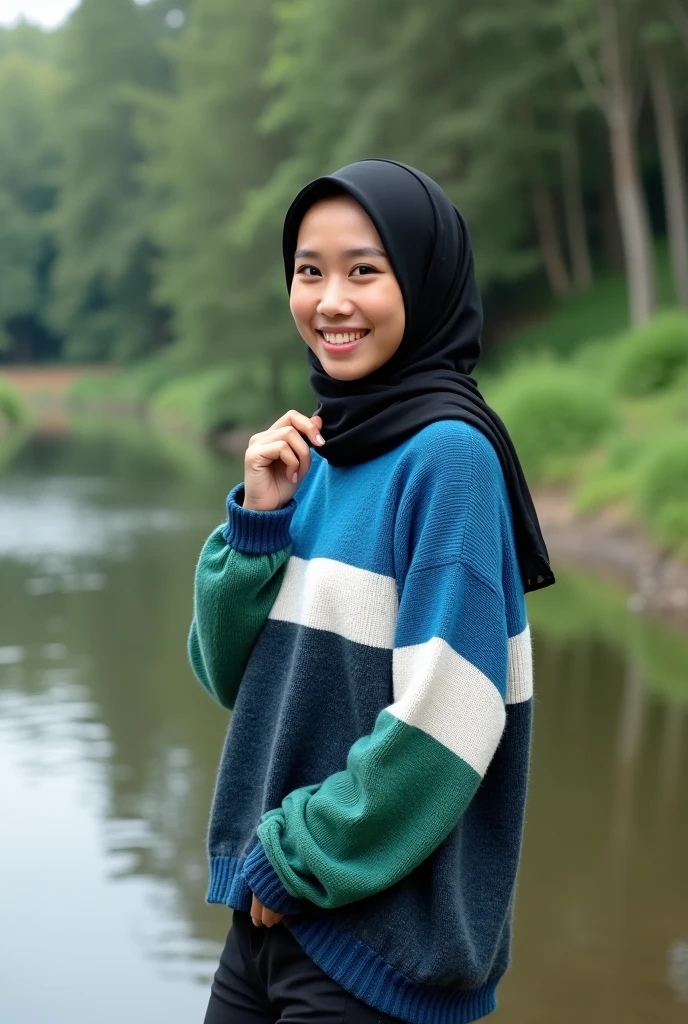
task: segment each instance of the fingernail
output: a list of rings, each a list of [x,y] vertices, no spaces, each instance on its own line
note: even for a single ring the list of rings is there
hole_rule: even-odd
[[[251,919],[253,924],[253,925],[257,927],[257,923],[256,919],[252,917]]]
[[[324,439],[320,433],[317,433],[315,437],[316,441],[321,444],[325,443]]]
[[[292,482],[295,483],[298,481],[298,472],[295,472],[292,477]]]

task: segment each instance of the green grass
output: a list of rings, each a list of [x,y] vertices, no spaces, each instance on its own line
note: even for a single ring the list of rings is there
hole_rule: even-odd
[[[268,367],[263,363],[212,367],[172,380],[155,392],[151,400],[149,410],[152,422],[158,426],[206,438],[217,430],[251,426],[270,420],[268,405],[269,380]]]
[[[188,368],[186,362],[174,347],[148,358],[136,362],[117,372],[83,374],[74,379],[68,393],[68,403],[76,410],[99,406],[104,410],[132,409],[143,411],[156,392],[169,382],[184,375]]]
[[[266,359],[238,364],[221,363],[215,366],[197,367],[172,348],[164,352],[114,373],[88,373],[76,378],[68,391],[68,403],[75,414],[103,415],[135,413],[144,415],[158,426],[201,439],[218,430],[238,427],[268,425],[289,408],[297,408],[310,415],[317,403],[308,383],[308,368],[305,362],[287,361],[282,366],[283,409],[274,409],[270,396],[270,372]]]
[[[30,417],[28,408],[17,389],[6,379],[0,375],[0,434],[4,434],[28,421]]]

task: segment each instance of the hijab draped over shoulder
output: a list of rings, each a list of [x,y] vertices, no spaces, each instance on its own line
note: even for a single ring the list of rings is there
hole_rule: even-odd
[[[515,449],[504,423],[482,397],[471,374],[481,354],[482,305],[475,277],[471,241],[463,217],[440,186],[423,172],[397,161],[373,158],[353,162],[332,174],[315,178],[298,193],[287,212],[283,232],[283,250],[287,287],[291,290],[298,233],[305,212],[319,199],[344,192],[358,201],[376,227],[400,287],[405,306],[406,326],[399,348],[386,363],[360,379],[340,381],[328,375],[314,352],[307,345],[311,387],[319,402],[315,413],[323,418],[322,433],[327,443],[317,452],[334,466],[347,466],[365,462],[390,451],[424,427],[438,420],[459,419],[474,425],[490,440],[500,460],[511,500],[516,545],[525,592],[543,588],[555,582],[533,502]]]

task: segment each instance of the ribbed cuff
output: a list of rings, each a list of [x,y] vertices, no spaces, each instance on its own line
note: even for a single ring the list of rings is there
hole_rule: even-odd
[[[223,536],[230,547],[247,554],[269,554],[284,549],[292,540],[290,530],[291,521],[296,507],[296,502],[294,498],[280,509],[264,511],[243,508],[243,504],[245,493],[243,480],[231,490],[226,499],[228,521],[223,531]]]
[[[256,894],[262,903],[267,907],[277,913],[292,915],[302,913],[304,901],[293,897],[286,889],[276,873],[266,854],[263,843],[259,841],[245,860],[243,868],[244,876],[252,892]]]

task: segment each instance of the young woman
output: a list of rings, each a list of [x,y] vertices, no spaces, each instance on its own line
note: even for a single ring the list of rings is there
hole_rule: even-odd
[[[244,479],[229,492],[226,521],[208,537],[197,565],[188,657],[199,680],[222,706],[233,711],[219,767],[208,835],[210,878],[207,900],[234,908],[232,925],[212,986],[205,1024],[408,1021],[417,1024],[466,1024],[495,1010],[497,983],[507,970],[528,778],[532,705],[532,651],[524,594],[554,582],[532,501],[508,432],[469,376],[480,355],[482,315],[468,232],[459,212],[433,179],[402,163],[371,158],[312,181],[296,196],[285,218],[283,251],[292,315],[307,347],[311,386],[320,403],[311,418],[293,409],[249,440]]]

